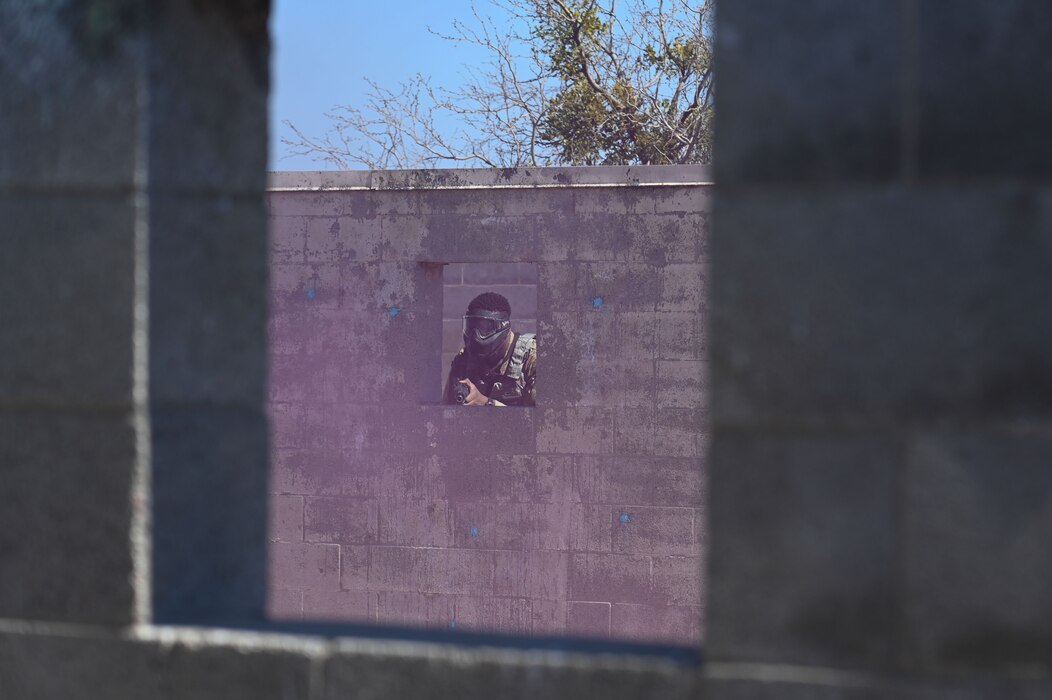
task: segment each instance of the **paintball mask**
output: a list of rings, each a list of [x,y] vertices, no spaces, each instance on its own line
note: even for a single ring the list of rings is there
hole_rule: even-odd
[[[508,315],[501,312],[483,310],[463,317],[463,334],[465,347],[470,354],[482,360],[492,360],[502,348],[504,340],[510,332],[510,321]]]

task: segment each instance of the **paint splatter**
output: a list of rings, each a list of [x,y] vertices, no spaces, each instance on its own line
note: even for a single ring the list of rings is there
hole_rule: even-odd
[[[479,536],[479,528],[475,526],[474,526],[470,528],[470,536],[474,538],[480,537]]]
[[[598,310],[603,310],[603,300],[601,296],[596,296],[593,300],[593,307]]]
[[[624,512],[620,515],[619,519],[621,523],[627,523],[631,521],[631,517],[629,513],[625,512]]]
[[[457,629],[457,623],[454,619],[449,622],[449,629],[453,630]]]
[[[308,300],[313,300],[316,296],[316,290],[313,288],[308,288],[306,291],[306,295]]]
[[[388,308],[388,313],[392,318],[397,316],[401,311],[400,307],[395,306]]]

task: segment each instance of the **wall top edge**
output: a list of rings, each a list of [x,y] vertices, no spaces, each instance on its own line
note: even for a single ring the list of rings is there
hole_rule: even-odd
[[[513,188],[622,187],[653,186],[685,186],[713,184],[709,167],[700,165],[656,165],[652,166],[603,166],[494,168],[349,171],[275,171],[269,173],[268,190],[273,191],[382,190],[490,189]]]

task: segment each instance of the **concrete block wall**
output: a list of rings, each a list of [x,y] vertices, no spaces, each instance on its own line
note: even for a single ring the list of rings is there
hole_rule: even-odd
[[[417,173],[389,174],[386,182],[370,181],[369,173],[274,175],[268,196],[271,230],[270,402],[272,438],[271,612],[277,618],[360,620],[528,634],[562,634],[695,644],[701,637],[705,423],[704,325],[708,184],[699,168],[510,171],[493,183],[489,171],[449,171],[425,183],[409,181]],[[530,409],[480,410],[436,405],[449,358],[442,357],[444,326],[457,325],[469,298],[492,285],[510,291],[536,290],[536,302],[514,295],[524,314],[535,313],[539,340],[538,407]]]
[[[713,211],[710,362],[712,371],[711,548],[708,585],[707,698],[809,697],[984,698],[1052,696],[1052,570],[1045,546],[1052,524],[1052,392],[1052,275],[1051,143],[1033,126],[1052,117],[1052,5],[1039,2],[721,2],[716,71],[721,83],[715,150],[717,193]]]

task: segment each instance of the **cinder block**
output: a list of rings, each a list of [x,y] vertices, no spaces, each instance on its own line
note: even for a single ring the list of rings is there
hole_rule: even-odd
[[[700,264],[683,264],[678,263],[664,265],[660,270],[661,296],[657,305],[657,312],[687,312],[704,313],[706,304],[707,266]]]
[[[664,556],[653,558],[653,575],[654,603],[661,605],[686,606],[700,606],[705,604],[703,583],[703,556]]]
[[[340,546],[333,544],[309,543],[278,543],[270,544],[270,580],[285,586],[314,590],[323,590],[336,591],[340,589]]]
[[[359,452],[366,452],[380,449],[384,435],[384,427],[376,406],[333,403],[321,404],[308,403],[305,413],[305,422],[303,443],[311,449],[330,450],[353,450]]]
[[[615,639],[654,642],[672,643],[685,645],[699,642],[701,613],[698,607],[644,605],[623,603],[616,603],[611,606],[610,636]]]
[[[303,620],[303,591],[299,589],[292,589],[276,588],[273,584],[268,587],[268,594],[266,616],[268,620]]]
[[[612,528],[612,545],[614,553],[659,556],[696,556],[698,552],[693,535],[693,508],[644,507],[627,504],[613,508],[619,512]]]
[[[300,216],[287,217],[269,216],[267,220],[269,240],[269,259],[271,264],[282,263],[301,263],[306,262],[306,232],[307,218]]]
[[[380,219],[375,218],[330,217],[306,217],[305,259],[310,262],[380,261],[382,240]]]
[[[377,456],[372,462],[379,470],[380,482],[380,494],[385,498],[400,498],[430,501],[445,500],[447,496],[438,480],[439,470],[439,457],[431,454],[403,454],[385,453]]]
[[[573,485],[573,457],[566,456],[512,455],[496,457],[489,461],[493,487],[493,495],[497,501],[510,501],[536,504],[541,503],[570,502],[575,500]]]
[[[612,504],[697,507],[703,503],[703,470],[701,460],[686,458],[661,458],[618,455],[611,457],[578,456],[576,460],[581,487],[582,501]]]
[[[128,188],[134,183],[138,147],[134,135],[139,131],[141,102],[136,98],[142,88],[141,74],[148,41],[143,14],[138,8],[125,9],[104,25],[95,21],[88,9],[68,11],[56,6],[27,11],[24,7],[8,6],[0,15],[0,42],[7,48],[0,62],[0,91],[4,96],[4,119],[0,131],[0,187],[90,186],[100,188]],[[5,227],[5,237],[18,231],[18,226]]]
[[[442,269],[442,278],[444,286],[460,285],[464,283],[464,263],[444,263]]]
[[[290,311],[294,313],[304,313],[316,310],[338,309],[345,303],[352,308],[355,301],[365,298],[364,290],[376,292],[376,288],[364,273],[370,268],[353,263],[338,264],[334,263],[308,263],[304,264],[275,264],[270,271],[270,307],[282,311]],[[372,302],[376,297],[370,292],[368,299]]]
[[[472,263],[485,262],[531,261],[536,253],[539,234],[534,219],[530,217],[492,215],[488,213],[466,215],[458,214],[432,214],[426,218],[427,230],[431,238],[439,240],[436,259],[453,260]]]
[[[721,76],[720,100],[721,110],[714,160],[715,180],[724,185],[747,181],[793,182],[838,179],[890,179],[897,173],[900,129],[901,58],[904,54],[899,5],[888,2],[845,5],[815,0],[791,8],[771,0],[746,5],[730,5],[720,9],[715,72]],[[800,100],[800,94],[810,95],[812,99]]]
[[[883,680],[873,676],[860,674],[847,674],[824,679],[823,683],[816,679],[810,681],[799,678],[772,678],[740,672],[724,673],[717,670],[707,674],[701,685],[703,697],[718,700],[883,700],[889,697],[901,698],[905,697]]]
[[[605,311],[654,311],[661,296],[661,284],[658,272],[659,268],[639,263],[601,262],[577,264],[577,295],[583,305],[591,305],[591,313],[601,313]]]
[[[1052,118],[1052,99],[1042,87],[1052,81],[1052,69],[1046,51],[1052,40],[1052,13],[1046,3],[1031,1],[991,4],[973,1],[956,6],[949,17],[940,2],[920,2],[916,9],[918,58],[918,144],[920,173],[934,177],[1046,177],[1051,173],[1052,147],[1045,140],[1034,138]],[[975,148],[961,149],[961,143],[975,143]]]
[[[270,494],[269,507],[270,518],[268,530],[268,540],[273,541],[298,542],[304,540],[304,497],[295,495]]]
[[[19,632],[0,634],[0,695],[6,698],[67,698],[71,700],[86,700],[103,695],[114,700],[129,700],[146,697],[198,698],[202,700],[229,700],[233,698],[258,698],[262,700],[305,700],[310,697],[311,671],[318,652],[298,646],[275,644],[264,647],[237,641],[230,643],[203,643],[198,639],[159,642],[137,641],[87,632],[68,636]]]
[[[579,302],[576,292],[576,265],[563,262],[537,263],[537,307],[539,318],[543,320],[550,320],[555,312],[570,312],[579,310]]]
[[[708,450],[709,422],[707,408],[662,408],[657,410],[655,418],[655,433],[654,454],[660,456],[703,458]]]
[[[316,620],[328,622],[342,621],[351,622],[376,622],[376,598],[374,594],[357,591],[307,590],[303,594],[303,618],[307,620]]]
[[[381,591],[414,591],[452,595],[492,595],[494,572],[494,554],[489,551],[380,546],[372,548],[369,569],[369,589]]]
[[[657,409],[670,408],[703,409],[707,408],[708,390],[708,374],[706,362],[689,360],[673,361],[658,360],[656,364],[656,375],[655,388]]]
[[[468,285],[506,285],[519,283],[519,274],[518,263],[512,262],[495,262],[491,263],[481,263],[467,264],[463,266],[463,278],[462,283]]]
[[[569,592],[571,600],[647,603],[652,597],[651,573],[651,560],[649,556],[602,554],[575,554],[571,556],[569,579]]]
[[[748,662],[818,664],[839,667],[884,667],[891,662],[897,639],[895,588],[897,560],[895,546],[897,469],[903,458],[901,446],[895,437],[827,434],[733,434],[717,432],[710,460],[709,518],[711,531],[707,588],[708,609],[706,648],[711,656]]]
[[[459,411],[456,407],[430,406],[403,406],[385,406],[381,408],[381,419],[383,427],[383,448],[387,453],[400,452],[417,453],[450,452],[451,435],[455,434],[455,419]]]
[[[566,550],[569,543],[572,504],[562,503],[524,503],[518,504],[462,503],[454,507],[454,524],[455,542],[458,547],[481,549],[539,549]]]
[[[1052,474],[1048,467],[1052,454],[1052,437],[1025,433],[968,431],[925,432],[910,440],[903,509],[903,537],[906,635],[904,657],[911,669],[939,669],[984,668],[989,672],[1006,674],[1019,667],[1052,668],[1052,600],[1048,594],[1048,583],[1052,578],[1052,562],[1048,556],[1047,535],[1052,524]]]
[[[148,112],[150,186],[165,189],[237,191],[257,196],[266,187],[269,48],[268,13],[264,11],[225,12],[218,10],[202,12],[190,2],[175,2],[154,9],[150,16],[149,70],[150,98],[144,107]],[[193,37],[194,51],[186,51],[188,38]]]
[[[449,254],[453,252],[452,233],[447,231],[431,231],[426,220],[417,216],[395,215],[379,216],[381,231],[381,259],[388,261],[429,260],[443,261],[457,258]]]
[[[657,424],[654,409],[648,408],[620,408],[614,411],[614,447],[613,454],[637,457],[652,457],[660,451],[667,453],[667,448],[659,445]]]
[[[379,543],[394,545],[448,547],[454,545],[454,511],[448,501],[432,499],[425,500],[409,499],[399,492],[386,492],[379,502]]]
[[[4,254],[0,258],[0,297],[8,301],[0,305],[0,398],[12,402],[130,405],[132,395],[134,235],[135,208],[130,196],[50,196],[26,194],[0,196],[0,220],[4,221]]]
[[[646,312],[618,312],[616,316],[616,341],[612,348],[616,349],[615,357],[640,360],[654,358],[656,354],[657,344],[657,330],[661,316]]]
[[[389,625],[413,626],[448,629],[455,616],[454,598],[450,596],[408,591],[383,591],[376,594],[377,601],[376,606],[377,623]]]
[[[708,348],[707,335],[705,327],[706,317],[699,312],[669,312],[655,314],[655,353],[658,360],[675,360],[702,361],[706,359],[706,352]]]
[[[304,514],[304,539],[309,542],[326,542],[342,544],[368,544],[378,542],[377,501],[370,499],[307,497],[305,501]]]
[[[525,596],[531,599],[541,599],[564,600],[568,598],[570,563],[570,554],[564,551],[538,550],[526,551]]]
[[[0,461],[4,466],[4,506],[0,510],[0,549],[3,553],[4,584],[0,589],[0,617],[6,618],[120,626],[130,624],[134,618],[133,570],[131,532],[132,513],[131,488],[136,458],[136,435],[129,415],[104,415],[40,410],[19,412],[0,410]]]
[[[530,599],[531,621],[531,634],[536,635],[549,635],[564,634],[566,630],[567,610],[567,603],[563,600],[552,600]]]
[[[481,700],[498,697],[519,700],[542,697],[554,700],[571,700],[591,697],[624,700],[631,698],[661,698],[667,700],[682,700],[697,697],[697,673],[674,664],[656,664],[643,666],[556,664],[539,663],[510,664],[497,659],[467,657],[460,663],[439,663],[423,656],[363,654],[349,650],[336,654],[324,666],[325,700],[334,700],[352,695],[363,700],[398,697],[454,697],[463,700]]]
[[[280,493],[313,496],[335,496],[357,498],[378,496],[379,485],[386,461],[378,454],[364,454],[355,450],[297,449],[276,448],[271,451],[272,466],[271,487]],[[272,436],[274,431],[272,418]]]
[[[189,623],[210,620],[259,621],[264,611],[268,486],[266,418],[257,410],[226,408],[215,405],[155,403],[151,408],[152,466],[152,531],[154,620],[167,623]],[[290,580],[287,587],[300,587]]]
[[[301,190],[299,191],[267,191],[265,199],[266,209],[270,217],[295,217],[326,216],[337,217],[346,214],[348,193],[336,191],[319,191]]]
[[[572,601],[568,603],[567,633],[571,635],[604,639],[610,638],[611,626],[611,604],[606,602],[582,602]]]
[[[1047,272],[1050,208],[1030,189],[941,187],[921,190],[890,189],[762,196],[726,195],[717,211],[719,230],[734,234],[715,237],[713,283],[710,304],[714,407],[717,419],[776,420],[878,418],[898,421],[938,417],[1045,415],[1050,410],[1052,358],[1052,308],[1038,301],[1048,296],[1052,281]]]
[[[536,431],[540,428],[535,426],[533,409],[516,407],[492,408],[463,406],[450,409],[456,414],[455,430],[448,433],[446,444],[446,454],[459,455],[476,454],[497,455],[533,454],[537,452]]]
[[[273,402],[266,405],[267,416],[270,426],[271,443],[279,454],[283,448],[303,448],[303,442],[305,423],[305,409],[297,403],[283,403]]]
[[[362,545],[340,545],[340,590],[362,592],[368,590],[369,576],[369,569],[371,557],[372,546]]]
[[[610,552],[612,545],[613,512],[610,506],[585,503],[575,505],[573,510],[570,537],[570,549],[575,552]],[[588,459],[585,455],[576,459]]]
[[[577,406],[635,407],[653,407],[655,398],[655,366],[652,360],[616,360],[585,358],[578,361],[576,367]]]
[[[575,229],[575,259],[582,261],[596,262],[600,261],[609,262],[613,261],[628,262],[632,239],[625,214],[594,213],[592,214],[578,214]]]
[[[497,598],[491,597],[457,596],[454,601],[454,616],[451,622],[455,622],[454,630],[497,631],[502,633],[522,635],[528,633],[531,627],[531,617],[529,601],[521,598]]]
[[[633,215],[627,216],[625,226],[630,239],[627,255],[628,262],[644,263],[656,266],[661,266],[672,263],[699,263],[707,261],[710,202],[711,194],[696,190],[697,194],[691,196],[699,200],[698,208],[684,213]]]
[[[612,454],[613,448],[614,424],[611,410],[601,407],[588,407],[572,408],[561,409],[546,409],[541,416],[537,427],[536,442],[536,452],[541,453],[574,454]]]

